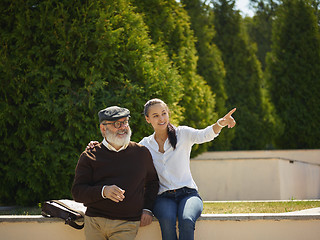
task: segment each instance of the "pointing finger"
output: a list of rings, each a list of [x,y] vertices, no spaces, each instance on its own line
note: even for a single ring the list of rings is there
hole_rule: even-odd
[[[227,113],[225,117],[230,117],[236,110],[236,108],[233,108],[228,114]]]

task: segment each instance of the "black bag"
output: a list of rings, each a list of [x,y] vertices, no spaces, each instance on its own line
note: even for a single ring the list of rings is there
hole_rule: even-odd
[[[72,200],[51,200],[43,203],[42,207],[42,211],[41,214],[45,217],[57,217],[65,220],[65,224],[67,224],[74,228],[78,229],[82,229],[84,227],[84,223],[80,225],[74,222],[78,220],[83,221],[84,217],[84,212],[86,211],[86,207],[81,203],[76,202]]]

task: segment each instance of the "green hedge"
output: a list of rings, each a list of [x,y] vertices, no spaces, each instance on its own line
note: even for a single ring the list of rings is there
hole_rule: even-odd
[[[315,9],[312,6],[312,1],[296,0],[286,0],[278,9],[273,26],[272,48],[267,58],[267,70],[270,93],[278,114],[281,118],[285,126],[284,134],[277,138],[277,143],[280,148],[287,149],[303,149],[307,148],[311,149],[320,147],[320,130],[319,126],[320,118],[320,107],[319,103],[320,95],[320,40],[319,27],[315,13]]]
[[[213,23],[217,32],[214,38],[214,41],[222,52],[222,57],[226,71],[225,88],[228,96],[227,105],[229,109],[236,107],[235,117],[237,121],[237,127],[231,130],[235,132],[235,136],[232,142],[232,150],[255,150],[266,149],[275,147],[273,139],[282,131],[280,120],[275,113],[266,90],[260,63],[256,56],[256,48],[248,39],[248,35],[244,27],[243,20],[239,12],[235,10],[235,1],[219,0],[214,3],[213,13],[214,15]]]
[[[214,94],[206,81],[197,72],[197,50],[195,46],[196,39],[191,28],[190,18],[187,12],[177,0],[132,0],[132,3],[137,7],[137,11],[142,14],[145,22],[148,25],[153,43],[163,46],[173,64],[178,69],[180,77],[182,77],[183,93],[179,106],[183,109],[183,119],[180,121],[181,125],[187,125],[199,129],[204,128],[213,123],[217,120],[217,115],[215,107],[216,103]],[[207,150],[210,143],[193,146],[192,156]]]
[[[33,204],[44,200],[70,197],[70,190],[78,157],[90,140],[101,140],[98,124],[97,111],[111,105],[120,105],[128,108],[132,111],[131,125],[133,132],[133,140],[138,141],[144,136],[151,133],[152,129],[148,128],[142,115],[143,105],[149,98],[160,97],[172,106],[175,122],[179,123],[184,108],[177,106],[182,96],[182,78],[172,64],[162,47],[152,44],[148,36],[146,27],[140,15],[134,12],[133,7],[125,0],[107,1],[57,1],[50,0],[42,1],[1,1],[1,36],[0,69],[1,81],[0,142],[1,168],[0,200],[1,204]]]

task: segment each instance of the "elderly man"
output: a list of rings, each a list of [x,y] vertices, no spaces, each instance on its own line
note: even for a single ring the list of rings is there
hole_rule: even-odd
[[[86,239],[95,240],[129,240],[134,239],[138,231],[139,225],[144,226],[152,223],[152,212],[153,204],[158,192],[158,177],[154,167],[151,155],[146,147],[130,141],[131,131],[129,124],[130,110],[116,106],[112,106],[102,110],[98,113],[101,133],[104,138],[102,142],[97,145],[93,148],[85,150],[80,156],[75,172],[74,182],[72,188],[72,194],[75,201],[83,203],[87,208],[85,219],[85,231]]]

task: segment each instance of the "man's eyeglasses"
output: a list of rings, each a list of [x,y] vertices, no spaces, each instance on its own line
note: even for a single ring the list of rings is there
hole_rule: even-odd
[[[102,123],[103,125],[107,125],[111,124],[116,128],[118,129],[121,128],[122,125],[125,127],[129,126],[129,121],[127,120],[123,121],[118,121],[110,123]]]

